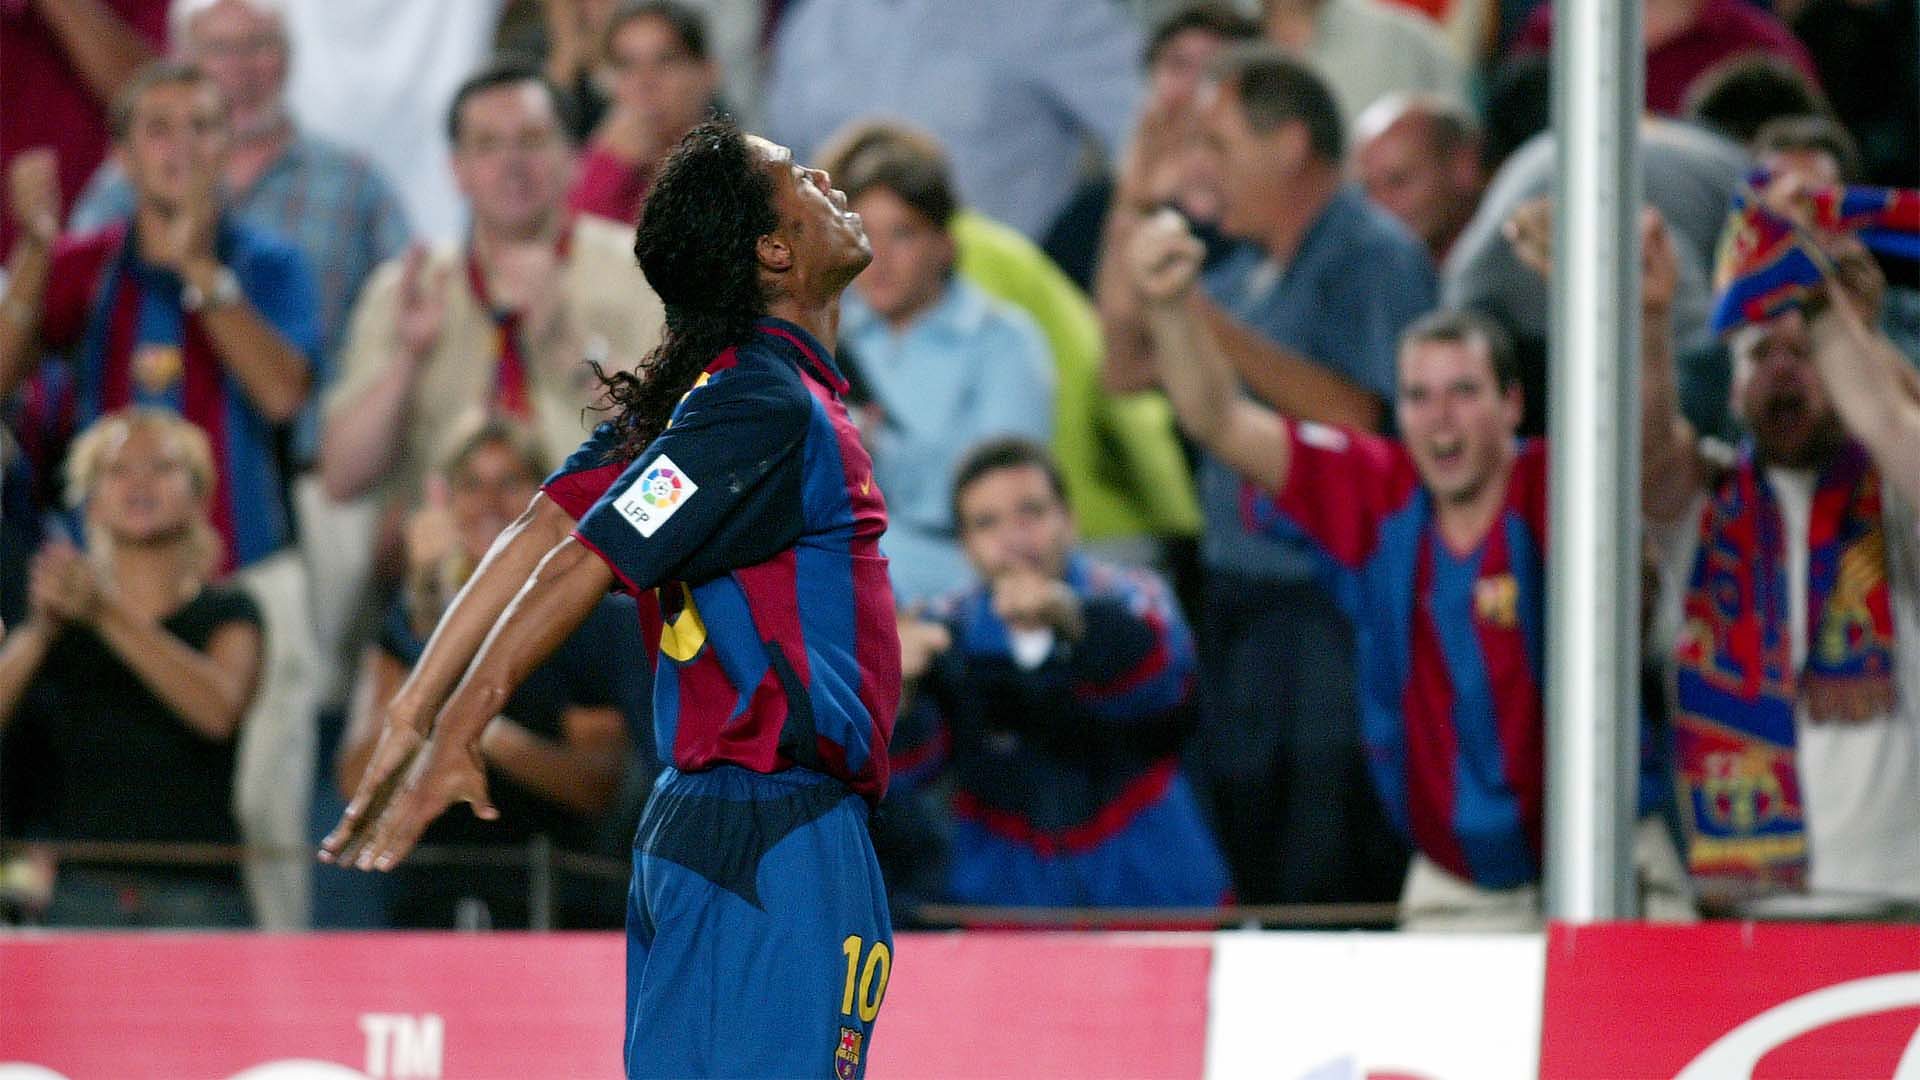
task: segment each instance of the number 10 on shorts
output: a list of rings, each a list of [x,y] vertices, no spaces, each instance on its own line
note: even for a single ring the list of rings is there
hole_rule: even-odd
[[[859,935],[849,935],[843,941],[842,950],[846,960],[846,976],[842,1002],[842,1014],[853,1016],[857,1005],[859,1022],[870,1024],[876,1019],[889,981],[891,960],[889,947],[885,942],[876,941],[865,952],[864,965],[860,960],[865,942]]]

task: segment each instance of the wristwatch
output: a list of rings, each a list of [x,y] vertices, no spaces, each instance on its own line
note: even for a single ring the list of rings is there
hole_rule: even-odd
[[[216,273],[211,291],[203,293],[191,280],[184,283],[181,292],[181,307],[185,312],[196,313],[208,308],[218,308],[230,305],[240,300],[242,295],[241,287],[233,271],[229,267],[221,266]]]

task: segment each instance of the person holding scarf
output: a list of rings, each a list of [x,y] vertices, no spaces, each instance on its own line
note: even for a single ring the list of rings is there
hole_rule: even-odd
[[[137,191],[137,207],[131,220],[87,236],[57,237],[58,205],[51,151],[23,154],[9,168],[9,208],[21,231],[8,267],[8,288],[0,303],[0,398],[10,394],[38,371],[45,353],[71,350],[71,377],[49,369],[41,383],[67,430],[83,428],[102,415],[130,405],[161,406],[179,413],[209,434],[218,478],[208,510],[225,552],[220,574],[257,562],[285,547],[290,538],[276,439],[305,403],[319,333],[317,297],[308,267],[295,249],[228,216],[215,181],[231,142],[229,113],[215,85],[193,64],[161,60],[140,71],[116,103],[110,118],[116,151]]]
[[[1865,910],[1920,898],[1920,686],[1920,558],[1911,467],[1902,460],[1897,421],[1920,397],[1877,327],[1883,281],[1863,245],[1915,230],[1913,192],[1815,191],[1760,175],[1736,199],[1735,228],[1723,250],[1716,324],[1729,338],[1735,361],[1730,404],[1749,432],[1737,449],[1699,438],[1677,409],[1670,353],[1648,350],[1644,375],[1644,505],[1664,552],[1662,625],[1674,668],[1676,749],[1690,869],[1705,894],[1754,901],[1753,910]]]

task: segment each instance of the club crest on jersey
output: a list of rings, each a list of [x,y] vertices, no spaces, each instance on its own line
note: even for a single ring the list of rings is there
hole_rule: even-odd
[[[838,1080],[851,1080],[858,1075],[863,1035],[855,1029],[841,1026],[839,1043],[835,1056],[835,1073]]]
[[[698,484],[666,455],[662,454],[641,471],[640,475],[612,505],[644,538],[649,538],[698,491]]]
[[[1475,616],[1479,621],[1500,629],[1511,629],[1518,625],[1518,592],[1516,579],[1509,572],[1475,580],[1474,588],[1474,600]]]

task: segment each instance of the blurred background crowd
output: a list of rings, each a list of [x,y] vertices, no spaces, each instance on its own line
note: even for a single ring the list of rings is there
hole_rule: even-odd
[[[0,907],[13,922],[87,926],[612,927],[624,914],[625,850],[657,765],[636,599],[614,595],[510,701],[482,739],[501,820],[450,812],[406,871],[376,879],[313,865],[309,854],[370,755],[380,710],[474,567],[596,421],[601,369],[633,368],[660,339],[663,311],[629,252],[653,172],[683,134],[718,109],[828,171],[866,223],[875,258],[845,297],[837,357],[885,499],[908,692],[893,744],[894,784],[872,823],[902,925],[968,906],[1197,909],[1223,905],[1396,905],[1401,926],[1527,928],[1541,919],[1547,306],[1552,0],[0,0],[0,168],[6,175],[0,326],[0,836]],[[1920,529],[1868,386],[1910,395],[1920,354],[1920,254],[1868,253],[1860,241],[1914,207],[1864,222],[1844,198],[1920,185],[1920,37],[1913,0],[1647,0],[1645,86],[1647,521],[1637,871],[1646,913],[1912,914],[1920,894]],[[1759,175],[1799,192],[1846,295],[1740,306],[1760,272],[1731,207]],[[1222,374],[1225,398],[1173,385],[1198,371]]]

